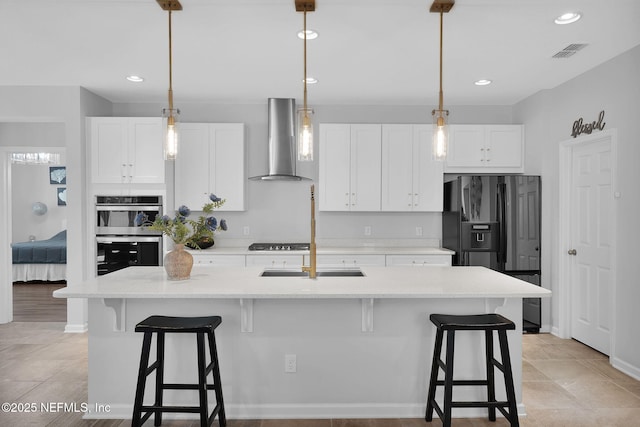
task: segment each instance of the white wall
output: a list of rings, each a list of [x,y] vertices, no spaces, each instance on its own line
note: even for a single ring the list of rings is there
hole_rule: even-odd
[[[66,206],[58,206],[56,189],[65,185],[49,185],[49,165],[28,165],[12,164],[10,168],[12,181],[12,242],[20,242],[27,241],[29,236],[33,235],[38,240],[49,238],[66,227]],[[60,161],[57,165],[65,165],[65,126],[61,123],[45,123],[15,122],[13,123],[0,123],[0,146],[15,148],[16,153],[23,149],[27,152],[42,151],[60,154]],[[48,206],[47,214],[40,216],[34,215],[32,211],[32,204],[38,201],[44,203]]]
[[[36,240],[48,239],[60,231],[66,229],[67,222],[66,218],[67,206],[59,206],[57,200],[57,188],[66,188],[66,184],[60,185],[51,185],[49,179],[49,165],[21,165],[15,164],[11,166],[12,184],[12,243],[27,241],[30,235],[34,236]],[[32,208],[34,202],[44,203],[47,207],[47,212],[43,215],[34,215]]]
[[[556,292],[567,284],[558,282],[558,261],[564,257],[566,248],[558,248],[559,194],[559,143],[570,139],[573,122],[582,116],[587,121],[596,120],[600,111],[605,110],[606,129],[617,129],[618,141],[618,152],[616,177],[618,183],[615,191],[622,193],[617,202],[617,256],[616,262],[617,276],[614,318],[615,329],[612,362],[632,372],[640,373],[640,331],[636,326],[635,317],[640,296],[638,281],[640,274],[640,264],[636,259],[640,231],[637,227],[637,217],[640,210],[640,192],[637,187],[640,180],[640,145],[638,141],[638,119],[640,112],[640,47],[637,47],[556,88],[543,91],[520,102],[514,108],[514,120],[525,124],[527,157],[526,162],[527,173],[538,173],[542,175],[543,209],[543,271],[550,271],[552,275],[547,275],[545,286]],[[556,299],[552,299],[551,321],[554,327],[558,327],[559,307]]]

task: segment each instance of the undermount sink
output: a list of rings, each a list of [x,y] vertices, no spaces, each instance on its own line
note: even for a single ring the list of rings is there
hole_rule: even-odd
[[[316,272],[317,277],[364,277],[364,273],[359,269],[343,269],[341,270],[321,270]],[[259,275],[262,277],[308,277],[309,273],[298,270],[276,270],[266,269]]]

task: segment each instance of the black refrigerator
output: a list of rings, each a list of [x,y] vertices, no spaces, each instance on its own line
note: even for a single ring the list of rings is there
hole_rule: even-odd
[[[443,247],[455,251],[452,262],[454,266],[485,266],[539,286],[541,282],[540,260],[541,254],[540,236],[541,214],[540,198],[541,186],[539,176],[514,175],[460,175],[448,178],[444,185],[444,199],[442,239]],[[523,302],[523,331],[535,333],[539,332],[541,324],[541,302],[539,298],[525,298]]]

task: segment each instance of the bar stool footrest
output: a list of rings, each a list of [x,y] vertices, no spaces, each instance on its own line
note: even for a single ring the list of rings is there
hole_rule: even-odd
[[[174,384],[167,383],[163,384],[162,389],[183,390],[197,390],[199,389],[199,385],[195,384]],[[207,391],[208,390],[215,390],[215,384],[206,384]]]
[[[452,383],[453,386],[461,385],[472,386],[484,386],[488,385],[488,381],[486,380],[453,380]],[[440,386],[444,386],[446,381],[442,380],[438,380],[437,382],[436,380],[436,385]]]
[[[508,407],[510,402],[502,401],[496,402],[476,401],[451,401],[451,407],[468,408],[488,408],[495,407],[493,408]]]
[[[152,405],[150,406],[145,406],[141,407],[142,411],[153,412],[157,411],[164,412],[176,412],[195,413],[199,413],[201,409],[197,406],[158,406]]]

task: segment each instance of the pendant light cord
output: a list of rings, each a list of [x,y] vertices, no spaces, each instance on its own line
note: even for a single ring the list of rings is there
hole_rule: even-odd
[[[168,14],[169,22],[168,20],[169,38],[169,89],[168,93],[169,107],[169,112],[170,116],[173,116],[173,101],[172,78],[172,11],[169,9]]]
[[[304,43],[304,81],[303,79],[304,85],[304,99],[303,104],[304,102],[305,117],[307,117],[307,12],[305,8],[304,15],[304,23],[303,27]]]
[[[439,94],[439,110],[442,111],[443,109],[443,70],[443,12],[441,9],[440,14],[440,78],[439,85],[440,83]]]

